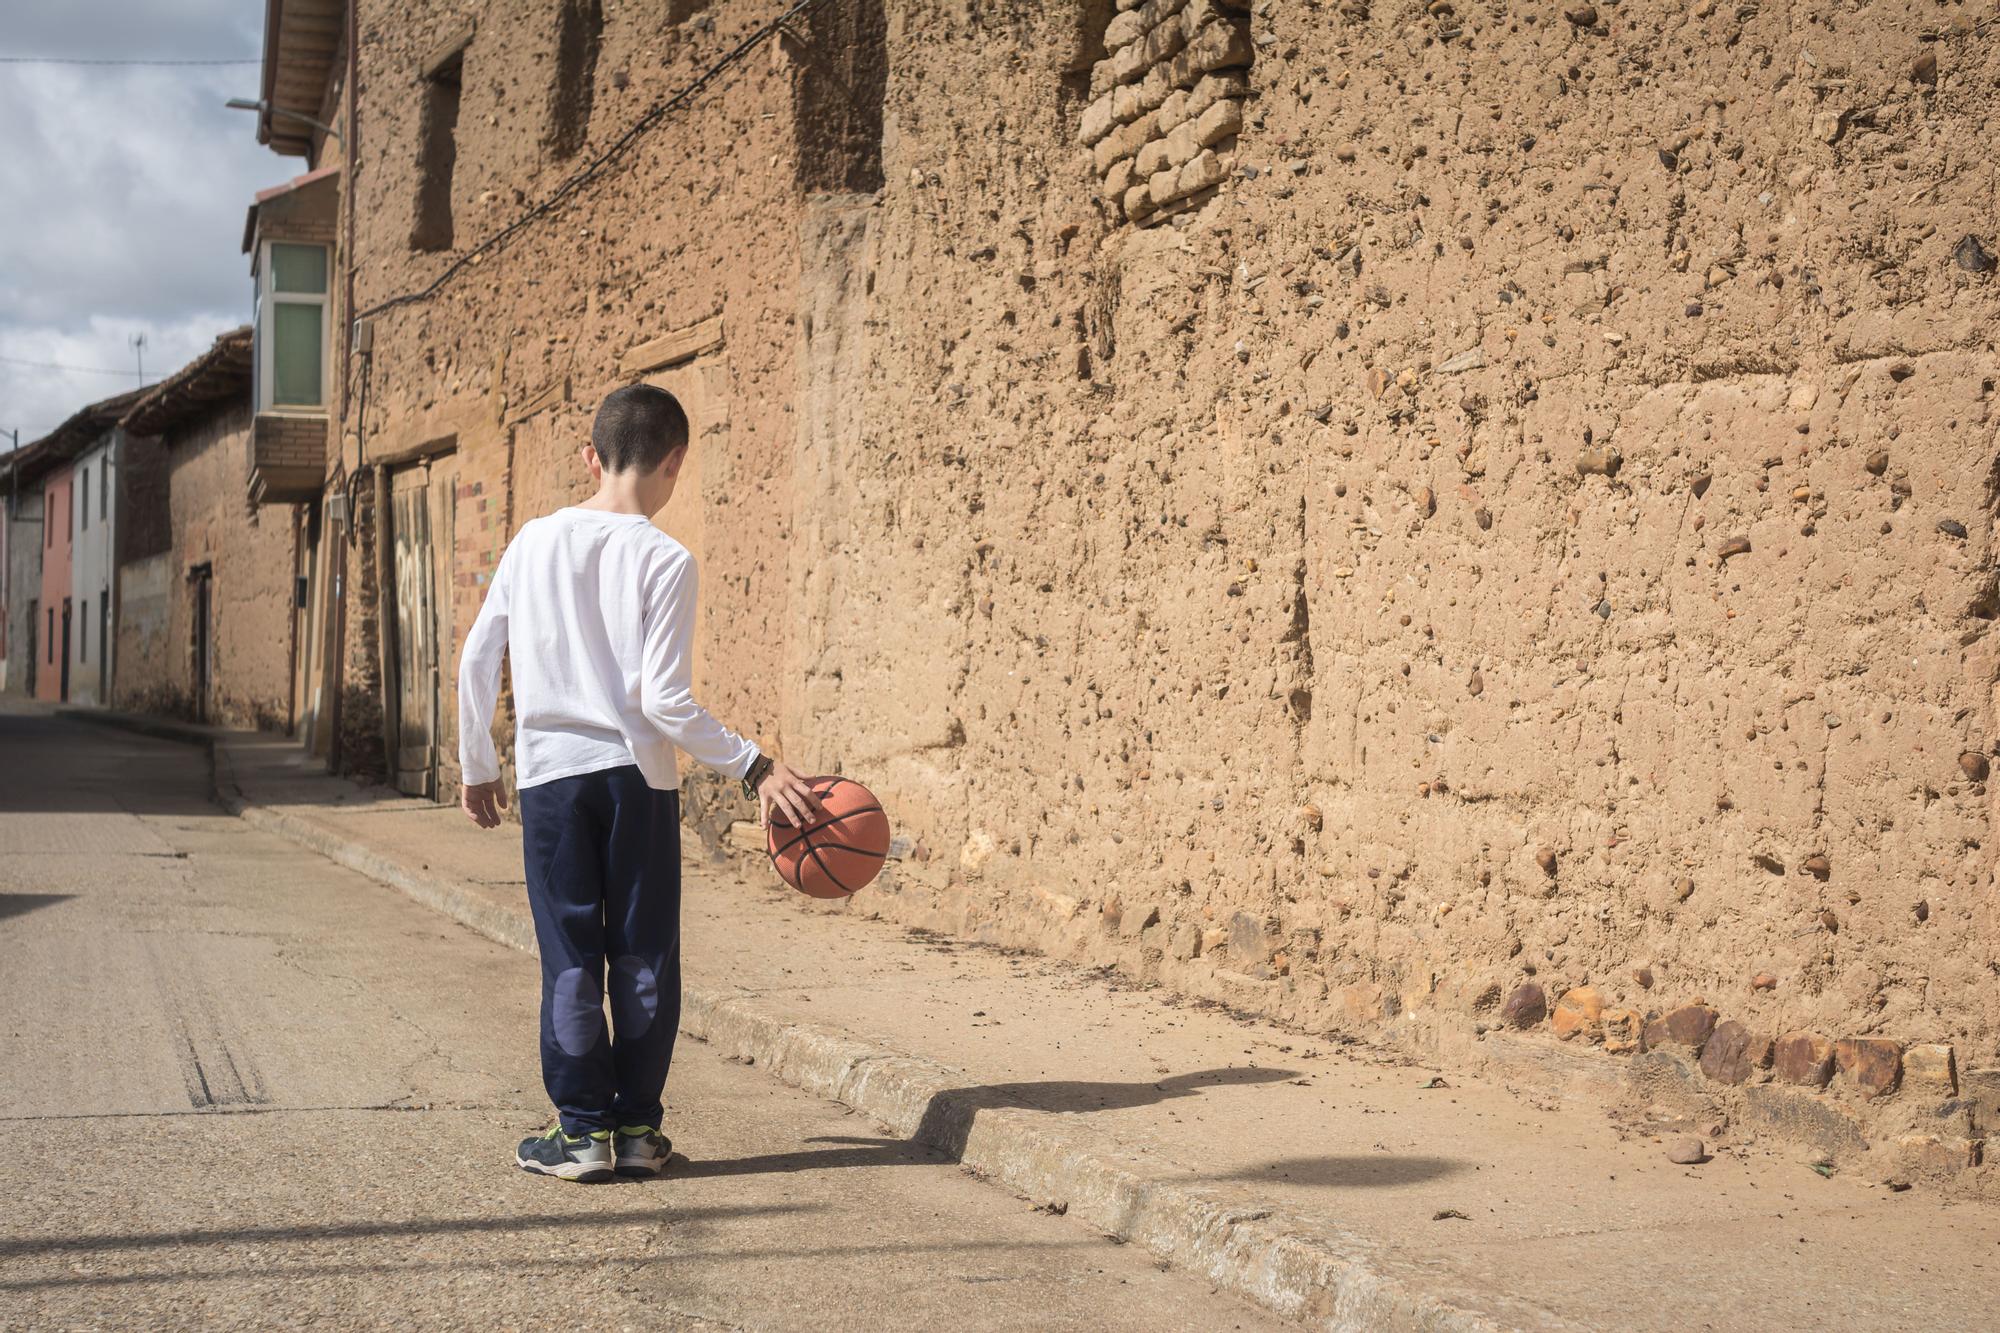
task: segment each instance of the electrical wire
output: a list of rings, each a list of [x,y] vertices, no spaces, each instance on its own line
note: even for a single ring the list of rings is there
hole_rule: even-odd
[[[105,367],[93,367],[44,362],[0,355],[0,363],[42,369],[79,373],[86,373],[112,375],[136,375],[137,371],[116,369]]]
[[[353,315],[354,319],[368,318],[393,308],[429,299],[473,262],[495,249],[534,220],[545,215],[592,180],[668,114],[683,107],[719,75],[781,29],[786,22],[820,5],[825,0],[797,0],[782,13],[757,29],[688,84],[647,111],[598,156],[558,185],[547,198],[469,251],[458,257],[426,286],[385,299]]]
[[[42,57],[34,56],[0,56],[0,64],[27,65],[157,67],[205,67],[258,65],[264,62],[259,58],[207,59],[139,59]]]

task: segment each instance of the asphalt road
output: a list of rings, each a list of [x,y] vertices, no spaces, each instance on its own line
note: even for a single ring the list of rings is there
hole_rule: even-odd
[[[0,711],[0,1125],[0,1328],[189,1327],[409,1327],[1171,1329],[1277,1328],[1270,1317],[1063,1217],[1048,1215],[846,1112],[683,1040],[667,1097],[677,1160],[666,1180],[583,1187],[530,1176],[512,1166],[513,1143],[548,1119],[534,1058],[536,971],[531,959],[475,936],[385,888],[229,818],[208,802],[205,762],[194,750],[15,709]]]

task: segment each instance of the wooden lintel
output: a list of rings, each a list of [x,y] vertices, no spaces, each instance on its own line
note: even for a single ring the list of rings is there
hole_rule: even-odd
[[[419,66],[419,80],[430,80],[465,51],[473,39],[475,32],[475,23],[469,19],[447,31],[446,35],[434,46]]]
[[[632,347],[619,360],[619,372],[627,377],[655,370],[688,360],[721,346],[723,341],[722,316],[718,314],[696,324],[658,337]]]
[[[515,425],[552,405],[570,401],[571,380],[567,373],[556,377],[540,388],[530,393],[518,404],[510,404],[503,420],[504,425]]]

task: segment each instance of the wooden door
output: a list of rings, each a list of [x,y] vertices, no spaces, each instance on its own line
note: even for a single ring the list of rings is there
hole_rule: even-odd
[[[456,798],[459,776],[454,679],[457,640],[455,635],[454,594],[455,520],[457,473],[455,457],[446,455],[429,460],[427,516],[431,561],[429,566],[433,623],[431,639],[437,659],[433,695],[431,795],[437,799]]]
[[[211,719],[210,700],[213,676],[212,597],[212,570],[209,564],[194,566],[190,573],[192,621],[192,702],[195,721],[206,723]]]
[[[434,796],[437,743],[436,713],[438,659],[429,494],[429,465],[421,462],[395,470],[390,479],[395,655],[395,752],[393,758],[393,778],[396,788],[411,795]]]

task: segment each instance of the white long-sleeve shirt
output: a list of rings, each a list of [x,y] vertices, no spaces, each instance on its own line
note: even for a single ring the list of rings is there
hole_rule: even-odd
[[[473,784],[494,781],[500,773],[490,728],[499,689],[503,649],[510,663],[517,723],[516,784],[523,788],[578,774],[635,764],[655,789],[679,788],[674,746],[728,777],[742,777],[758,754],[757,747],[718,723],[691,695],[691,677],[697,591],[696,563],[688,551],[642,516],[571,507],[526,523],[505,550],[463,651],[459,672],[459,743],[463,782]]]

